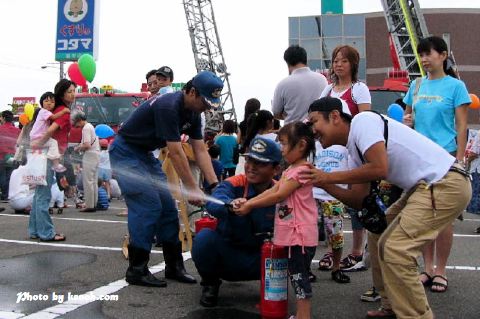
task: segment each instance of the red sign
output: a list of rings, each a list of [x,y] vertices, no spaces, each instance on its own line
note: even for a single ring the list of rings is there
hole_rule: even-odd
[[[13,103],[11,104],[24,105],[28,103],[35,104],[35,97],[13,97]]]

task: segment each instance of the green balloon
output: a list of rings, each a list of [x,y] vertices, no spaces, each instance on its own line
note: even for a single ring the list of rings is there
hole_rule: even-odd
[[[80,71],[83,76],[87,81],[92,82],[95,76],[96,72],[96,63],[92,55],[88,54],[83,54],[78,60],[78,64]]]

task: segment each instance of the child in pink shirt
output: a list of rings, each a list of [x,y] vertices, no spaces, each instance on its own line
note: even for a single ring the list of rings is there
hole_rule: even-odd
[[[45,135],[52,121],[60,117],[64,114],[71,111],[67,108],[53,115],[52,112],[55,107],[55,98],[53,92],[45,92],[40,99],[41,108],[39,109],[32,128],[30,132],[30,141],[39,140]],[[67,170],[60,162],[61,154],[60,156],[57,140],[50,138],[44,143],[44,147],[48,148],[47,155],[46,153],[47,158],[53,162],[52,168],[57,172],[63,172]]]
[[[284,158],[290,165],[283,173],[281,179],[274,187],[247,201],[239,207],[233,209],[237,214],[242,215],[249,213],[251,209],[269,206],[277,203],[277,210],[275,216],[274,236],[273,240],[274,244],[285,247],[288,252],[288,266],[290,279],[296,295],[297,303],[297,310],[296,315],[289,318],[306,319],[311,317],[311,303],[312,291],[309,276],[310,264],[314,256],[318,240],[318,229],[317,224],[318,214],[312,192],[312,186],[299,178],[299,173],[309,167],[308,157],[315,152],[315,144],[313,132],[307,124],[299,122],[286,124],[278,133],[279,140],[282,148],[282,154]]]

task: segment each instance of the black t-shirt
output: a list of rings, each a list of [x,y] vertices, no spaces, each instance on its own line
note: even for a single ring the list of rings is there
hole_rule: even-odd
[[[137,108],[130,116],[122,126],[118,133],[129,143],[140,147],[149,151],[166,146],[166,142],[181,142],[181,134],[187,134],[190,138],[200,140],[202,139],[201,128],[201,118],[199,113],[189,110],[184,107],[184,97],[183,92],[168,93],[146,101]]]

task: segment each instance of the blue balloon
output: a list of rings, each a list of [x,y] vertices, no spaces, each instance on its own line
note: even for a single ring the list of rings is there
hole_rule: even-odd
[[[399,104],[393,103],[388,108],[387,113],[388,117],[389,117],[401,123],[403,123],[404,110],[403,109]]]
[[[95,131],[96,135],[100,138],[108,138],[114,136],[115,134],[114,130],[109,126],[105,124],[100,124],[95,127]]]

